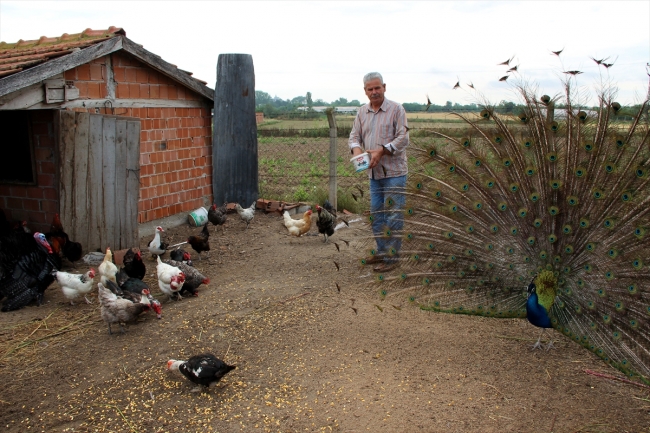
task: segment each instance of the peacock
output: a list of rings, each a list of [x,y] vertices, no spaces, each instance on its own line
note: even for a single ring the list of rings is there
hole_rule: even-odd
[[[421,134],[411,130],[409,173],[405,208],[395,210],[393,198],[386,201],[384,212],[403,212],[404,228],[398,232],[384,231],[383,237],[402,237],[401,251],[390,251],[398,257],[399,266],[388,274],[370,274],[383,297],[402,296],[425,310],[503,318],[526,318],[541,329],[554,328],[632,378],[650,384],[650,134],[647,99],[632,112],[615,101],[617,90],[604,79],[595,106],[587,106],[584,89],[578,89],[576,73],[561,77],[562,91],[555,97],[540,94],[537,85],[523,80],[508,82],[521,98],[520,111],[501,115],[493,104],[483,103],[481,114],[455,113],[467,126],[460,135],[447,131],[431,131],[434,140],[423,140]],[[376,251],[370,238],[361,266],[371,263]]]

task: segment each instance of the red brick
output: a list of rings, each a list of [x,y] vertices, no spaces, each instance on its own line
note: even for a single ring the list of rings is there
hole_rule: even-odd
[[[116,97],[120,99],[128,99],[129,97],[129,89],[128,84],[124,84],[118,83],[116,89]]]
[[[136,83],[129,83],[129,97],[132,98],[140,98],[140,85]]]
[[[150,92],[149,95],[151,99],[158,99],[160,95],[159,89],[159,85],[155,84],[149,85],[149,87]]]
[[[107,86],[105,82],[101,82],[99,83],[100,91],[100,98],[106,98],[108,95],[108,91]]]
[[[73,80],[73,81],[77,79],[76,74],[76,69],[74,68],[72,69],[66,70],[64,73],[64,79],[67,80]]]
[[[80,80],[85,81],[89,81],[90,79],[90,65],[88,64],[84,64],[77,67],[77,79]]]
[[[130,67],[126,67],[125,70],[125,77],[124,81],[127,83],[136,83],[137,81],[137,72],[136,68]]]
[[[126,82],[126,70],[124,67],[120,66],[114,66],[113,68],[113,72],[114,80],[118,83],[122,83]]]
[[[103,72],[104,67],[100,64],[95,64],[91,63],[89,66],[90,80],[93,81],[103,81],[104,77],[104,70]]]
[[[39,205],[39,201],[38,200],[30,199],[26,199],[23,203],[23,208],[26,210],[33,211],[37,211],[41,210]]]
[[[41,204],[41,209],[46,212],[51,212],[52,214],[57,212],[59,211],[58,207],[58,203],[54,201],[44,200],[42,200],[40,204]]]
[[[160,85],[159,88],[159,98],[162,99],[169,99],[168,96],[168,92],[169,86],[165,85]]]
[[[53,162],[45,161],[41,161],[40,164],[40,172],[44,174],[56,174],[56,171],[55,166]]]
[[[149,75],[149,71],[145,68],[137,68],[136,71],[136,77],[135,82],[142,84],[150,82],[149,81],[148,77]]]
[[[59,191],[54,188],[41,188],[41,189],[43,193],[43,198],[45,199],[57,201],[59,200],[58,192]]]
[[[101,98],[100,87],[100,83],[94,83],[90,82],[92,83],[87,83],[87,96],[92,99],[97,99]]]
[[[37,184],[42,187],[50,186],[50,187],[54,186],[54,176],[49,174],[39,174],[37,177]]]
[[[175,88],[177,89],[177,99],[181,100],[185,100],[185,92],[184,88],[179,86],[179,87]]]
[[[147,99],[151,98],[150,97],[150,88],[149,84],[140,84],[140,98]]]

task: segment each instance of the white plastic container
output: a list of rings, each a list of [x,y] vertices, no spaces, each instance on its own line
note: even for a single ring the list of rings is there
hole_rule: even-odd
[[[197,227],[202,226],[207,222],[207,217],[208,213],[206,209],[201,207],[189,213],[188,220],[189,224]]]
[[[365,170],[369,168],[370,158],[369,154],[366,152],[361,154],[353,156],[350,161],[353,165],[356,172],[360,172]]]

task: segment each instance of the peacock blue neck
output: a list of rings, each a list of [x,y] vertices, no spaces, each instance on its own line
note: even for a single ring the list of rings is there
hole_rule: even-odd
[[[550,318],[547,310],[543,306],[538,303],[538,294],[534,291],[528,298],[526,305],[527,317],[528,321],[535,326],[543,328],[550,328],[552,327]]]

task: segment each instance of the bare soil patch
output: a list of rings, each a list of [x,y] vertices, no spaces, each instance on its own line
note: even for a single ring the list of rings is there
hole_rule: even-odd
[[[322,432],[650,432],[650,393],[646,389],[585,374],[586,368],[609,374],[618,374],[593,355],[554,331],[556,351],[530,351],[540,331],[522,320],[501,320],[424,312],[404,301],[381,301],[357,260],[363,253],[341,241],[368,235],[368,229],[361,221],[336,233],[326,245],[319,236],[289,237],[278,214],[258,214],[247,231],[234,214],[229,217],[225,235],[212,227],[210,260],[194,260],[195,266],[212,279],[208,286],[202,286],[198,297],[163,303],[163,319],[150,314],[123,334],[110,335],[100,317],[95,288],[92,305],[68,305],[55,284],[45,293],[46,304],[0,315],[0,426],[7,432],[255,432]],[[238,367],[207,393],[189,393],[193,385],[179,375],[168,374],[165,369],[168,358],[181,359],[207,351]],[[165,231],[170,243],[180,242],[199,229],[185,225]],[[155,263],[147,258],[148,281],[156,294]],[[78,263],[71,271],[85,272],[83,263]],[[153,233],[139,242],[144,250]]]

